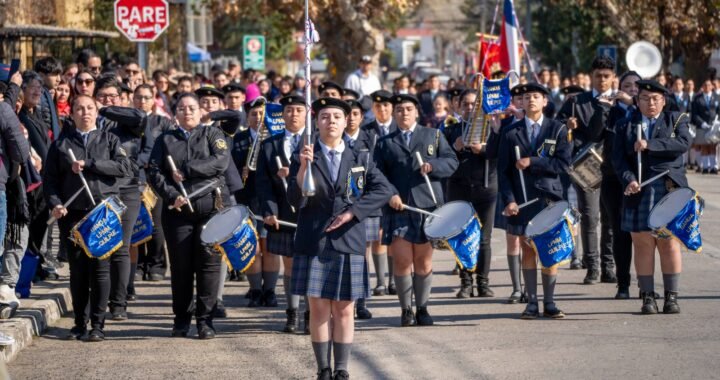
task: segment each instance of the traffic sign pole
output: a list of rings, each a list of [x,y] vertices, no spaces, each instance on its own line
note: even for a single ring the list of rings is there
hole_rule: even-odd
[[[141,68],[142,70],[146,70],[147,68],[147,44],[144,42],[138,42],[137,44],[138,60],[138,64]]]

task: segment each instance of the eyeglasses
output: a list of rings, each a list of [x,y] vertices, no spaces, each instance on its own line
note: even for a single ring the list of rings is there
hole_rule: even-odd
[[[126,70],[127,74],[130,75],[134,75],[132,76],[140,74],[140,71],[138,70]]]
[[[104,100],[108,99],[112,100],[116,99],[121,95],[117,94],[99,94],[95,97],[99,100]]]
[[[91,78],[89,79],[79,79],[80,78],[76,79],[76,81],[78,84],[88,86],[95,81],[95,80]]]
[[[154,99],[150,96],[134,96],[134,99],[138,101],[148,101]]]
[[[664,100],[664,97],[662,96],[656,96],[652,97],[648,96],[643,96],[639,97],[639,100],[648,103],[658,103],[662,100]]]
[[[197,107],[179,107],[176,109],[176,113],[180,113],[189,114],[197,112],[199,108]]]

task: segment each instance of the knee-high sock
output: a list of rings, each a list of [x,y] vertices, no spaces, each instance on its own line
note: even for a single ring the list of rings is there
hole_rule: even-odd
[[[538,303],[537,296],[537,268],[532,269],[524,269],[522,270],[525,283],[525,289],[528,295],[529,303]]]
[[[645,275],[641,276],[637,276],[638,280],[638,284],[640,288],[641,291],[644,292],[648,293],[650,292],[654,292],[654,279],[652,275]]]
[[[664,288],[665,291],[678,292],[679,288],[679,281],[680,273],[675,273],[673,274],[663,274],[663,278]]]
[[[348,366],[351,354],[352,343],[345,343],[333,342],[334,360],[334,370],[336,371],[341,370],[348,371]]]
[[[330,341],[324,342],[312,342],[312,345],[316,360],[318,371],[326,368],[330,368],[330,363],[329,359],[330,351]]]
[[[543,300],[544,304],[549,304],[554,303],[554,294],[556,283],[557,275],[551,275],[542,273],[543,291]]]
[[[249,284],[251,290],[262,290],[262,273],[248,273],[247,276]]]
[[[220,271],[220,276],[219,280],[218,285],[217,299],[221,301],[223,300],[224,289],[226,278],[227,268],[228,270],[227,263],[223,260],[222,259]]]
[[[398,298],[402,309],[406,309],[412,307],[412,299],[413,279],[409,274],[405,276],[395,276],[395,280]]]
[[[386,254],[374,254],[373,252],[372,257],[373,261],[377,278],[376,282],[376,286],[386,286],[385,275],[387,271],[388,263],[388,258]]]
[[[388,277],[389,285],[391,285],[395,283],[394,267],[394,263],[393,258],[392,256],[387,255],[388,273]]]
[[[431,291],[432,279],[432,272],[424,276],[419,275],[416,273],[413,278],[413,284],[415,293],[416,307],[426,307],[430,296]]]
[[[271,290],[275,291],[277,281],[279,276],[279,272],[267,272],[263,271],[262,273],[263,285],[262,287],[264,291]]]
[[[285,294],[288,309],[299,309],[300,296],[292,294],[292,276],[283,276],[283,287]]]
[[[521,283],[520,274],[520,256],[507,256],[510,274],[513,288],[513,292],[521,292],[521,288],[520,281]]]

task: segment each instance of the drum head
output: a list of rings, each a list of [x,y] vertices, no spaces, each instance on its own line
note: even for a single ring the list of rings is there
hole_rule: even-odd
[[[680,188],[664,196],[652,209],[649,215],[648,222],[648,226],[653,229],[656,229],[664,227],[671,221],[694,196],[695,192],[689,188]]]
[[[246,206],[239,205],[227,208],[221,211],[210,219],[203,227],[200,238],[203,243],[210,245],[223,242],[229,239],[238,227],[251,215]]]
[[[427,218],[424,227],[424,231],[428,238],[434,240],[447,239],[457,235],[464,230],[466,225],[474,215],[475,211],[469,202],[461,201],[452,201],[431,212],[441,216],[441,218],[437,218],[431,216]]]
[[[569,203],[566,201],[559,201],[548,206],[535,216],[528,224],[526,231],[526,235],[530,237],[540,235],[549,230],[557,224],[569,210]]]

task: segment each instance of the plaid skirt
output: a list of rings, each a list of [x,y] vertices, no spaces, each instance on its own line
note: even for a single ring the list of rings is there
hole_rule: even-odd
[[[292,293],[296,295],[321,298],[336,301],[353,301],[359,298],[369,298],[370,292],[368,264],[364,255],[354,255],[342,253],[327,248],[323,253],[317,256],[298,255],[294,257],[292,272]]]
[[[409,242],[416,244],[423,244],[429,241],[424,232],[423,227],[426,216],[415,212],[404,211],[398,212],[392,209],[388,212],[383,214],[382,219],[383,236],[382,237],[382,244],[386,245],[390,245],[395,237],[399,237],[404,239]]]
[[[668,192],[665,180],[660,179],[655,181],[649,185],[642,188],[640,195],[640,201],[636,208],[627,207],[627,201],[624,201],[621,227],[623,231],[630,232],[647,232],[652,231],[648,225],[648,218],[652,209]]]
[[[289,257],[293,257],[294,247],[294,233],[283,231],[275,231],[271,230],[267,232],[266,249],[269,253]]]
[[[365,219],[366,235],[366,239],[368,243],[380,240],[380,217],[369,217]]]

